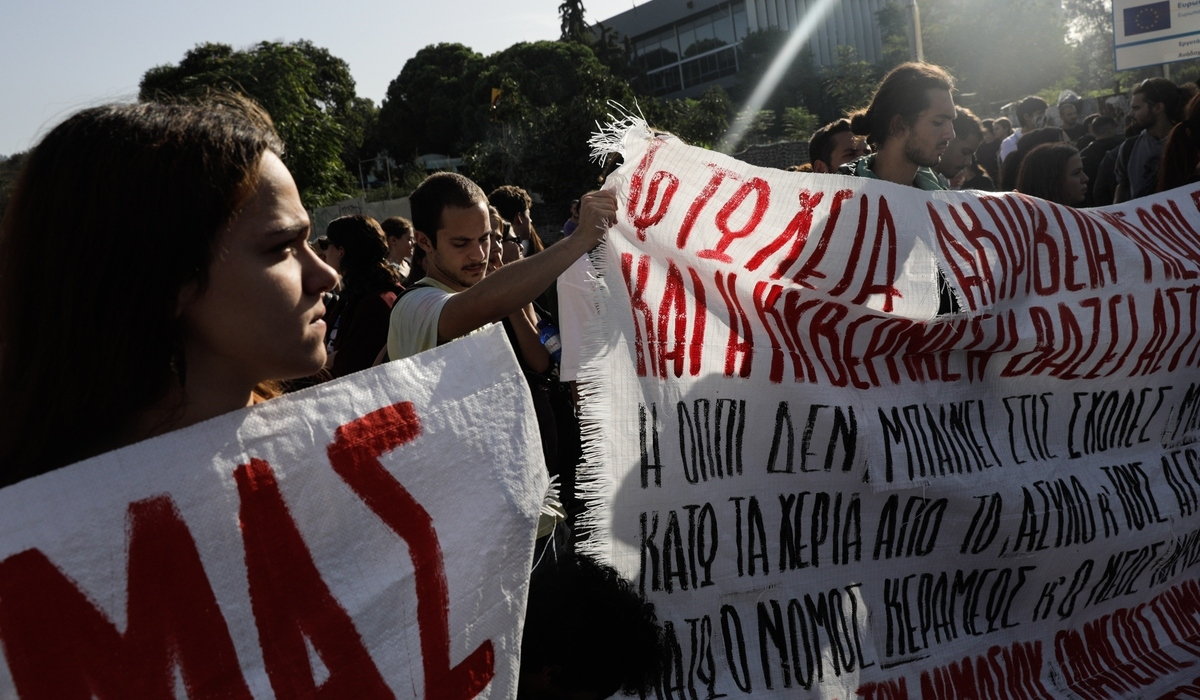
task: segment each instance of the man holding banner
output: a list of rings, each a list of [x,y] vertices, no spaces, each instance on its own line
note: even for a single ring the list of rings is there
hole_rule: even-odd
[[[889,181],[926,190],[944,190],[933,170],[955,136],[954,125],[956,114],[952,96],[953,78],[942,69],[934,65],[909,63],[901,65],[889,72],[877,90],[869,107],[853,116],[850,124],[854,133],[865,136],[875,152],[839,168],[839,173]]]
[[[391,359],[401,359],[453,340],[519,311],[549,287],[576,260],[595,247],[616,215],[616,198],[609,192],[592,192],[581,199],[581,221],[576,233],[535,256],[510,263],[485,278],[492,237],[487,198],[475,183],[457,173],[438,173],[427,178],[410,197],[417,245],[425,251],[427,276],[399,299],[394,307],[388,341],[388,354]]]
[[[1193,697],[1200,693],[1200,450],[1200,189],[1161,193],[1117,209],[1076,210],[1021,195],[920,190],[912,187],[927,141],[896,123],[907,171],[889,180],[808,175],[759,168],[681,143],[629,119],[596,141],[625,160],[609,181],[621,186],[622,215],[597,260],[596,310],[579,379],[593,389],[583,415],[598,431],[579,482],[589,504],[581,548],[610,561],[649,595],[664,620],[673,651],[658,697],[793,697],[895,699]],[[963,311],[938,315],[937,270],[953,285]]]

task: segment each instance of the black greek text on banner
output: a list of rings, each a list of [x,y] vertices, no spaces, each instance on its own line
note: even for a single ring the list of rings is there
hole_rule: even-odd
[[[921,698],[1071,698],[1200,697],[1200,316],[1200,187],[1185,188],[1103,210],[1075,210],[1013,193],[925,192],[880,181],[762,169],[656,134],[631,119],[597,136],[596,145],[625,159],[604,187],[618,193],[620,218],[596,259],[595,309],[583,351],[585,417],[594,427],[582,489],[593,504],[585,547],[617,566],[651,598],[667,625],[672,657],[657,696],[692,700],[717,697]],[[939,280],[948,282],[962,312],[938,316]]]

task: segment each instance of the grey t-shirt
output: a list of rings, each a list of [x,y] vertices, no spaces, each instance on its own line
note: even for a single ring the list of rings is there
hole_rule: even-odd
[[[1126,160],[1124,153],[1119,154],[1115,174],[1117,184],[1125,187],[1131,199],[1153,194],[1157,188],[1162,154],[1165,146],[1166,139],[1157,139],[1144,130],[1133,142],[1127,161],[1127,167],[1123,168],[1118,165]],[[1122,144],[1122,150],[1131,147]]]

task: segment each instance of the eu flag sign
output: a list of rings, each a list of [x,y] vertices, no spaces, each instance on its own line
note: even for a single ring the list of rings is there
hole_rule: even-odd
[[[1129,36],[1168,29],[1171,27],[1171,20],[1170,1],[1155,2],[1126,8],[1123,15],[1124,21],[1124,35]]]

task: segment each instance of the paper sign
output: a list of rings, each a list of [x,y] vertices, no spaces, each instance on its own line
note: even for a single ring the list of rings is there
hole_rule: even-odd
[[[502,698],[515,696],[521,630],[535,527],[547,481],[527,387],[499,327],[423,354],[230,414],[77,464],[0,490],[0,632],[5,658],[0,667],[0,698],[219,698],[324,697]]]

